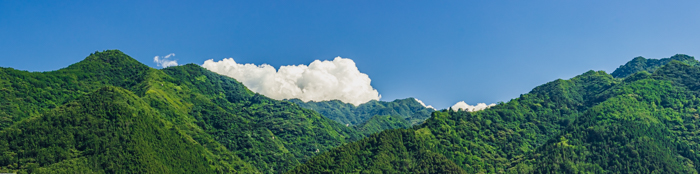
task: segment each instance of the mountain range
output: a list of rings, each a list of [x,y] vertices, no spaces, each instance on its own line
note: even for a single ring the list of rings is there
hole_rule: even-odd
[[[434,162],[433,165],[446,164],[430,173],[655,173],[697,173],[700,160],[698,132],[700,101],[698,97],[700,90],[700,67],[694,58],[684,55],[676,55],[669,59],[653,60],[635,59],[614,71],[632,73],[626,77],[623,73],[617,73],[617,78],[602,71],[590,71],[568,80],[556,80],[535,88],[530,92],[517,98],[482,111],[470,112],[447,110],[437,111],[424,123],[410,129],[385,131],[362,140],[344,145],[317,156],[289,173],[351,173],[359,171],[398,173],[417,171],[415,166],[423,166],[421,152],[432,153],[449,162]],[[451,162],[462,170],[456,170]]]
[[[155,69],[142,64],[118,50],[109,50],[91,54],[82,61],[59,70],[46,72],[30,72],[0,67],[0,172],[33,173],[696,173],[700,168],[699,124],[700,120],[700,63],[691,56],[679,55],[663,59],[636,58],[609,74],[602,71],[589,71],[567,80],[559,79],[536,87],[528,93],[481,111],[470,112],[450,109],[434,110],[421,105],[416,99],[410,98],[390,102],[372,101],[357,106],[339,101],[303,102],[297,98],[284,101],[274,100],[251,91],[234,79],[214,73],[194,64]]]
[[[364,136],[353,129],[289,102],[274,100],[252,92],[234,79],[219,75],[194,64],[166,68],[161,70],[150,68],[116,49],[92,54],[82,61],[59,70],[47,72],[29,72],[6,68],[0,69],[0,116],[2,121],[0,135],[0,172],[55,173],[65,171],[69,173],[81,172],[92,173],[223,173],[231,172],[252,173],[282,173],[318,154],[345,143],[360,139]]]

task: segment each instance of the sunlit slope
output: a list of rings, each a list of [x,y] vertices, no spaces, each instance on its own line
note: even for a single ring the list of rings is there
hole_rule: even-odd
[[[47,72],[30,72],[17,70],[10,68],[0,68],[0,128],[6,127],[17,121],[24,119],[31,116],[35,116],[100,88],[106,86],[116,86],[135,91],[134,86],[139,83],[142,82],[151,68],[138,62],[119,51],[115,50],[113,51],[97,52],[90,55],[82,61],[60,70]]]

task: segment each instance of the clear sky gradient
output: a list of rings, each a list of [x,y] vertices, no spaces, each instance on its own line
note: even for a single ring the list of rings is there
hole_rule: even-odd
[[[149,66],[156,67],[152,57],[175,53],[179,64],[190,63],[200,64],[209,59],[218,60],[231,57],[240,63],[270,64],[276,67],[283,65],[308,64],[314,60],[331,60],[337,56],[353,59],[362,73],[367,73],[384,100],[414,97],[438,108],[446,108],[461,100],[473,105],[479,102],[490,103],[509,100],[529,91],[536,86],[559,78],[567,79],[590,70],[603,70],[609,73],[634,57],[663,58],[679,53],[700,57],[700,1],[500,1],[321,1],[179,1],[121,1],[102,3],[91,1],[0,1],[0,66],[32,71],[47,71],[59,69],[81,60],[96,50],[119,49]]]

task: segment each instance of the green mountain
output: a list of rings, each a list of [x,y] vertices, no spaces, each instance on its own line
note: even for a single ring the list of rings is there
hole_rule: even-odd
[[[568,80],[557,80],[535,88],[529,93],[505,103],[501,103],[486,110],[475,112],[444,110],[434,112],[431,118],[409,130],[413,131],[425,138],[427,149],[443,155],[468,173],[494,173],[503,172],[508,169],[513,161],[517,161],[543,144],[551,137],[557,134],[591,105],[595,99],[587,94],[600,92],[618,83],[613,77],[603,72],[590,71],[584,74]],[[355,168],[362,171],[369,169],[357,164],[361,162],[353,162],[327,166],[325,168],[332,171],[338,171],[350,164]],[[369,145],[351,153],[355,155],[372,152],[375,147]],[[316,168],[324,163],[316,163],[313,159],[308,163],[296,168]],[[380,139],[387,140],[398,138],[379,133]],[[413,144],[410,142],[403,142],[399,139],[396,144]],[[390,163],[399,163],[399,161],[390,161]],[[343,148],[351,144],[339,147]]]
[[[114,173],[111,171],[141,173],[186,173],[203,172],[280,173],[291,169],[319,153],[348,142],[360,139],[363,135],[354,130],[322,116],[316,112],[302,108],[290,102],[274,100],[252,92],[234,79],[216,74],[193,64],[167,68],[160,70],[151,68],[116,50],[92,53],[85,60],[56,71],[46,72],[30,72],[15,70],[11,68],[0,68],[0,132],[3,156],[0,160],[0,170],[26,172],[48,171],[53,172],[63,168],[67,173],[84,172],[88,173],[99,172]],[[83,125],[85,120],[92,121],[87,125]]]
[[[674,60],[662,65],[651,74],[644,70],[625,78],[616,78],[603,72],[590,71],[568,80],[556,80],[535,88],[530,92],[508,102],[477,112],[470,112],[445,110],[434,112],[431,118],[399,135],[385,131],[354,143],[347,144],[317,156],[289,173],[305,172],[309,173],[326,172],[335,173],[380,171],[385,172],[404,171],[400,164],[414,165],[417,158],[408,156],[421,151],[439,153],[468,173],[697,173],[700,156],[700,146],[697,139],[700,104],[700,67]],[[386,146],[380,142],[390,142],[391,146],[401,150],[393,150],[379,156],[373,157],[376,152]],[[342,163],[323,162],[342,159]],[[441,166],[440,162],[431,165]]]
[[[700,67],[694,57],[679,55],[660,60],[636,58],[609,74],[602,71],[590,71],[567,80],[559,79],[536,87],[531,91],[507,102],[476,112],[445,110],[436,111],[426,108],[412,98],[387,102],[373,101],[357,106],[336,101],[306,103],[299,100],[277,101],[253,92],[234,79],[214,73],[194,64],[158,69],[151,68],[116,50],[92,53],[82,61],[59,70],[47,72],[30,72],[0,67],[0,172],[23,173],[356,173],[698,173],[700,166]]]
[[[611,75],[616,78],[624,78],[641,71],[646,71],[650,73],[654,73],[657,69],[673,60],[680,61],[689,65],[694,66],[700,66],[700,63],[691,56],[681,54],[677,54],[669,58],[655,59],[647,59],[643,57],[637,57],[616,69]]]
[[[700,158],[700,144],[700,140],[697,136],[700,120],[698,116],[700,107],[699,89],[700,68],[691,66],[679,61],[672,61],[652,74],[642,72],[634,75],[640,77],[628,81],[600,95],[608,99],[587,111],[581,118],[534,153],[528,162],[533,168],[535,173],[551,172],[555,171],[565,173],[577,172],[652,173],[698,173]]]
[[[324,116],[343,124],[354,127],[358,130],[366,134],[376,133],[382,130],[401,128],[407,128],[413,125],[419,124],[429,118],[431,113],[435,111],[434,109],[425,107],[413,98],[408,98],[404,99],[398,99],[391,102],[379,101],[373,100],[357,106],[337,100],[315,102],[315,101],[304,102],[298,99],[293,99],[287,100],[305,108],[315,110]]]

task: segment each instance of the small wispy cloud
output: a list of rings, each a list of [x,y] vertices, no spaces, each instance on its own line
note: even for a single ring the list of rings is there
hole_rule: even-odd
[[[476,105],[470,105],[464,102],[465,101],[460,101],[451,107],[451,109],[455,111],[462,110],[470,112],[478,111],[483,110],[490,107],[497,105],[495,104],[491,104],[479,103]]]
[[[177,60],[167,60],[170,58],[175,56],[174,52],[169,54],[161,58],[160,56],[155,56],[154,58],[154,62],[157,63],[157,66],[165,68],[172,66],[178,66]]]

